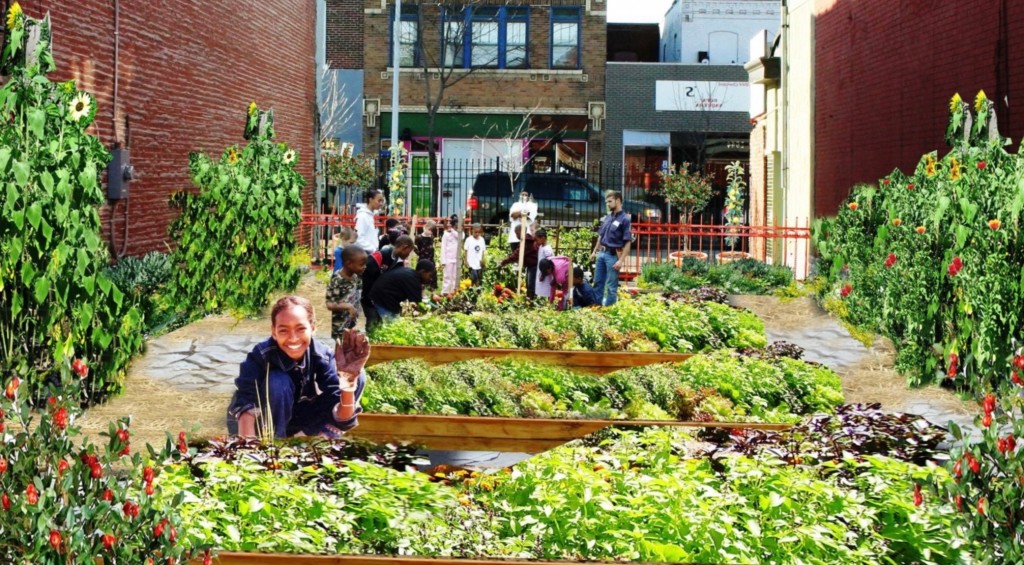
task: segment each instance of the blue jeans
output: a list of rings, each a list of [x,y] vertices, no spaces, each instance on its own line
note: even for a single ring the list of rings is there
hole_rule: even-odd
[[[601,250],[596,257],[594,283],[594,289],[599,301],[602,306],[612,306],[617,300],[617,292],[619,281],[618,272],[613,267],[615,263],[619,260],[617,254],[613,251]]]

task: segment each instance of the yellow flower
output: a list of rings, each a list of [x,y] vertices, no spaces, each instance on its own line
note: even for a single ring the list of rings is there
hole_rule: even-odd
[[[953,181],[959,180],[961,173],[961,167],[959,161],[955,158],[951,158],[951,167],[950,174]]]
[[[989,220],[988,225],[992,230],[998,230],[1001,226],[1001,221],[998,219],[993,219]]]
[[[976,112],[980,112],[982,108],[987,100],[987,96],[985,94],[983,90],[980,90],[977,95],[975,99],[975,103],[974,104]]]
[[[255,115],[257,111],[257,107],[254,101],[250,103],[250,104],[247,111],[249,116],[253,116]]]
[[[22,8],[18,2],[13,2],[9,9],[7,17],[7,28],[13,30],[20,21],[23,14]]]
[[[950,112],[954,112],[959,109],[962,102],[962,100],[959,93],[955,93],[950,101]]]
[[[464,279],[460,282],[459,286],[461,290],[465,290],[471,287],[473,282],[469,279]]]
[[[235,147],[231,147],[229,150],[228,159],[229,163],[233,164],[238,161],[238,153]]]
[[[936,161],[934,156],[930,155],[926,158],[926,175],[930,177],[935,175],[936,168]]]
[[[902,223],[902,220],[899,218],[893,218],[892,221],[893,226],[899,227]]]
[[[296,160],[296,154],[294,150],[287,150],[283,156],[283,160],[284,164],[289,164]]]
[[[75,97],[74,97],[69,105],[70,116],[72,120],[77,121],[90,113],[91,101],[90,97],[87,93],[81,92]]]

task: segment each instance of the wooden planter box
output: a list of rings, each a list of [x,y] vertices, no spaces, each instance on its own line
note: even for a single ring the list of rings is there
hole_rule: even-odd
[[[604,352],[512,349],[456,347],[398,346],[393,345],[373,344],[367,365],[402,359],[419,358],[431,364],[441,364],[474,359],[511,357],[524,359],[541,364],[551,364],[569,367],[585,373],[603,374],[630,367],[661,363],[683,362],[693,355],[688,353],[637,352]]]
[[[541,419],[465,416],[402,415],[364,413],[359,416],[359,425],[348,434],[377,443],[406,442],[435,450],[512,452],[537,453],[553,448],[610,426],[660,426],[696,428],[705,427],[736,428],[766,430],[783,430],[792,427],[787,424],[732,422],[687,422],[664,420]]]

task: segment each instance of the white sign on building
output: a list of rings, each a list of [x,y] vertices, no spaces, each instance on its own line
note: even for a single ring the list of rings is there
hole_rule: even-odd
[[[748,112],[750,107],[750,84],[745,82],[697,81],[656,81],[655,104],[656,111],[703,111]]]

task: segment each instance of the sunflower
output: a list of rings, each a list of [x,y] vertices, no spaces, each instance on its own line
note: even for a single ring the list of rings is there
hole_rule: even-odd
[[[464,279],[460,282],[459,286],[461,290],[465,290],[471,287],[473,282],[469,279]]]
[[[960,162],[955,158],[951,158],[951,167],[950,172],[951,180],[956,181],[960,179],[961,173],[961,167]]]
[[[936,162],[934,156],[929,155],[926,160],[926,175],[930,177],[934,175],[936,171]]]
[[[73,121],[78,121],[83,117],[89,115],[91,108],[91,98],[87,93],[81,92],[73,98],[69,105],[70,117]]]
[[[296,155],[294,150],[289,149],[285,152],[283,156],[283,160],[284,164],[289,164],[295,161]]]
[[[14,2],[10,7],[7,16],[7,29],[13,30],[21,20],[23,15],[23,11],[18,2]]]
[[[959,109],[962,102],[962,98],[960,97],[959,93],[955,93],[950,101],[950,112],[954,112]]]
[[[249,116],[253,116],[255,115],[257,111],[257,107],[254,101],[250,103],[250,104],[247,111]]]
[[[228,162],[232,164],[236,163],[238,160],[238,153],[235,147],[230,147],[228,154]]]
[[[983,106],[987,100],[987,96],[985,94],[983,90],[980,90],[976,96],[974,104],[976,112],[980,112]]]

